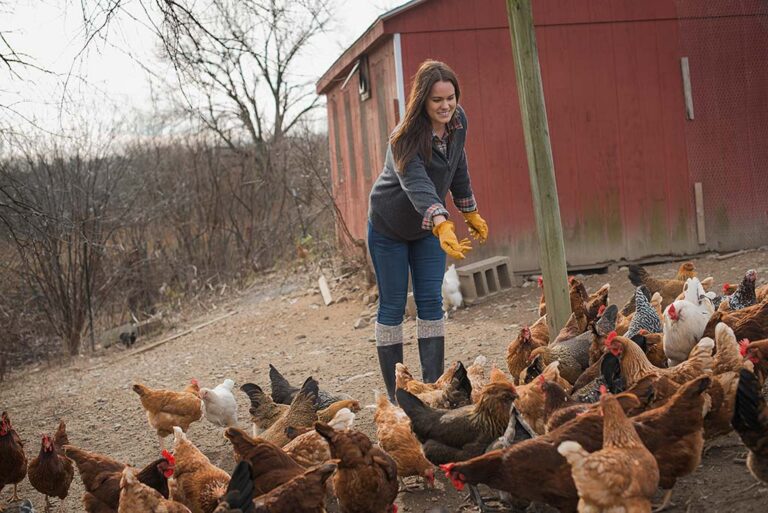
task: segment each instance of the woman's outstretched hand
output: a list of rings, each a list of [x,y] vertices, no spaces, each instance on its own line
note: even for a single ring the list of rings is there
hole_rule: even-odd
[[[447,220],[435,225],[432,231],[434,235],[439,238],[441,247],[449,257],[460,260],[465,258],[465,254],[472,249],[470,239],[465,239],[459,241],[455,233],[455,226],[453,222]],[[486,233],[487,235],[487,226]]]
[[[479,214],[477,210],[469,212],[464,212],[463,216],[468,226],[471,236],[477,240],[482,244],[486,242],[488,235],[488,226],[486,222]]]

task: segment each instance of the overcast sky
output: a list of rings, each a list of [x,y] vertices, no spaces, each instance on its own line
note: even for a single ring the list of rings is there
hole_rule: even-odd
[[[127,12],[109,25],[107,38],[96,38],[78,58],[84,43],[83,16],[79,0],[12,0],[4,3],[0,0],[0,30],[17,52],[23,52],[36,66],[54,72],[49,74],[27,69],[20,70],[22,79],[8,77],[4,69],[0,73],[0,102],[13,108],[39,125],[56,132],[58,126],[72,126],[72,113],[60,111],[62,85],[70,70],[75,78],[70,79],[66,89],[79,105],[85,105],[90,117],[100,116],[105,120],[120,115],[120,111],[148,110],[153,90],[149,70],[158,77],[171,77],[166,67],[159,58],[158,41],[146,24],[148,19],[137,0],[123,0]],[[334,0],[333,25],[327,33],[317,37],[296,67],[299,73],[309,81],[315,81],[356,38],[384,11],[406,2],[402,0]]]

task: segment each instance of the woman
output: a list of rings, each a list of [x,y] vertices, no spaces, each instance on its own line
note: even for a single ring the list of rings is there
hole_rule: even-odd
[[[445,63],[429,60],[423,63],[414,77],[404,118],[391,135],[384,168],[373,187],[370,196],[368,232],[368,243],[379,289],[379,307],[375,330],[378,358],[388,394],[394,401],[395,389],[395,365],[403,360],[403,320],[407,296],[409,268],[417,310],[417,328],[422,377],[425,382],[434,382],[443,372],[444,350],[444,332],[441,288],[447,255],[461,260],[471,248],[469,239],[458,240],[444,204],[449,189],[455,205],[462,213],[472,235],[482,243],[487,239],[488,226],[478,213],[470,182],[464,148],[467,122],[464,112],[458,105],[461,90],[455,74]]]

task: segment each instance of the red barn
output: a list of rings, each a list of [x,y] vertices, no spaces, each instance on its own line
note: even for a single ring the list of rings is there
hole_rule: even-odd
[[[612,261],[639,260],[653,256],[692,254],[710,250],[724,251],[768,244],[768,62],[768,3],[758,0],[535,0],[534,17],[569,268],[596,267]],[[469,119],[467,150],[473,184],[481,213],[488,220],[492,235],[487,245],[472,252],[472,259],[500,254],[510,256],[517,272],[538,270],[538,244],[504,0],[414,0],[379,17],[356,42],[343,53],[317,83],[317,92],[326,96],[334,194],[354,236],[365,237],[368,193],[383,164],[387,139],[403,111],[411,78],[422,61],[429,58],[446,61],[458,73],[462,86],[462,102]]]

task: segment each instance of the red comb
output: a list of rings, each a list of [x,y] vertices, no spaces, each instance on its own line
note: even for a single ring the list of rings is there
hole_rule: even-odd
[[[541,287],[543,284],[543,276],[539,276],[537,279],[538,286]]]
[[[606,310],[606,306],[603,304],[601,304],[598,311],[598,316],[602,316],[605,310]]]
[[[606,395],[608,392],[606,385],[603,384],[602,386],[601,384],[599,389],[601,397]]]
[[[538,381],[542,386],[546,381],[546,379],[544,375],[542,374],[538,376]]]
[[[606,338],[605,343],[606,346],[610,345],[613,340],[617,337],[617,332],[615,331],[613,331],[609,333]]]
[[[167,460],[170,465],[175,465],[175,458],[168,450],[164,449],[161,454],[163,458]]]
[[[456,489],[460,491],[464,489],[464,482],[465,476],[458,472],[456,477],[453,477],[453,470],[455,466],[455,463],[449,463],[447,464],[439,464],[440,469],[444,471],[446,476],[451,482]]]
[[[199,383],[197,379],[196,378],[192,378],[191,380],[191,384],[195,385],[199,385]]]
[[[723,286],[723,292],[726,293],[730,287],[730,284],[728,283],[724,283]]]
[[[739,351],[741,356],[744,357],[747,355],[748,345],[749,347],[750,341],[746,338],[739,341]]]

